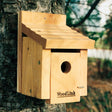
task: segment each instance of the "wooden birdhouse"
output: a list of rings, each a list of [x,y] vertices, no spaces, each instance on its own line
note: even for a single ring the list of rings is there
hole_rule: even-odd
[[[25,95],[38,98],[41,99],[45,99],[50,102],[49,103],[53,104],[58,103],[79,102],[80,100],[80,96],[86,96],[87,94],[87,49],[90,49],[94,47],[94,41],[83,35],[71,29],[70,27],[66,26],[66,15],[54,14],[42,13],[26,11],[21,11],[20,13],[19,11],[18,24],[18,57],[17,78],[17,91]],[[26,36],[22,36],[23,33]]]

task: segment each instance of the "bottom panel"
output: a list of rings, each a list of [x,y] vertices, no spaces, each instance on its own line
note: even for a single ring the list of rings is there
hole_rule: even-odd
[[[78,86],[77,83],[78,85],[78,80],[80,80],[80,53],[57,53],[53,52],[52,54],[51,52],[51,89],[50,102],[51,104],[60,103],[76,102],[80,101],[80,96],[77,86]]]

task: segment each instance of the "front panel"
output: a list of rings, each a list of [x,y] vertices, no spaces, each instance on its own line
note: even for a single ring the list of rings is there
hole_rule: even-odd
[[[80,52],[75,53],[71,53],[70,51],[70,53],[52,52],[51,55],[51,88],[50,93],[51,91],[50,99],[50,103],[63,103],[72,102],[76,102],[80,101],[80,94],[79,94],[77,86],[78,86],[78,81],[79,81],[81,77],[80,76]]]

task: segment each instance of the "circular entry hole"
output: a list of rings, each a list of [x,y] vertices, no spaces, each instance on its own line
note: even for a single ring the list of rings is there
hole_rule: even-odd
[[[66,61],[62,63],[61,66],[61,71],[64,73],[68,73],[69,72],[71,68],[71,64],[68,62]]]

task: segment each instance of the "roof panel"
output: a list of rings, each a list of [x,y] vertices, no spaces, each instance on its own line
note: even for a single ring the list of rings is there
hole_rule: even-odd
[[[38,42],[43,46],[43,48],[47,49],[51,49],[55,48],[58,49],[87,49],[94,48],[94,41],[85,36],[78,32],[72,29],[64,24],[61,24],[59,20],[61,20],[64,20],[65,22],[65,16],[61,15],[58,16],[57,14],[50,14],[51,19],[53,19],[52,22],[51,20],[52,25],[51,23],[50,25],[50,20],[46,20],[49,21],[48,23],[46,22],[40,22],[42,24],[34,24],[34,23],[33,19],[31,19],[31,23],[28,23],[28,19],[27,22],[23,21],[22,22],[22,32],[26,34],[28,36],[34,39]],[[26,19],[28,15],[29,19],[30,18],[41,16],[37,19],[39,20],[39,18],[41,19],[40,21],[44,21],[45,20],[41,18],[46,18],[50,19],[47,13],[43,15],[43,13],[38,13],[36,12],[30,15],[30,12],[26,11],[27,12],[23,11],[22,14],[24,14],[21,17],[25,19],[26,16]],[[54,24],[53,24],[53,20],[55,20]],[[56,18],[58,20],[57,22]],[[55,21],[56,21],[56,25],[55,22]],[[59,21],[59,25],[58,22]]]

